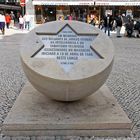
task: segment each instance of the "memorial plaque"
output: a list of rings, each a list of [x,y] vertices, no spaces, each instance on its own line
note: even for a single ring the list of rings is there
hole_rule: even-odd
[[[43,43],[44,45],[38,51],[33,54],[33,57],[38,58],[45,58],[49,59],[52,58],[56,59],[65,72],[69,72],[73,65],[80,59],[100,59],[103,57],[97,53],[91,46],[91,44],[98,34],[91,34],[87,35],[82,34],[78,34],[67,24],[56,34],[54,34],[38,33],[37,34]]]
[[[44,94],[53,99],[61,101],[73,101],[78,100],[90,95],[99,89],[103,85],[107,78],[111,70],[113,62],[114,56],[113,45],[109,38],[102,32],[98,29],[88,24],[76,21],[55,21],[53,22],[49,22],[38,27],[30,32],[26,37],[24,42],[24,46],[21,50],[21,58],[23,67],[26,75],[32,85],[40,92]]]

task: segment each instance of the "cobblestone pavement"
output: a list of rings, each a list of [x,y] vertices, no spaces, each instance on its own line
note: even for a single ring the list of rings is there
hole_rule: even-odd
[[[112,138],[108,137],[104,138],[100,137],[82,137],[72,136],[67,137],[61,136],[43,137],[33,137],[35,136],[29,137],[7,137],[0,134],[0,140],[136,140],[140,139],[140,39],[132,38],[119,38],[111,37],[112,40],[115,46],[115,60],[111,74],[109,78],[106,83],[113,93],[117,100],[133,123],[132,133],[131,137],[126,137]],[[2,37],[0,34],[0,129],[2,124],[10,109],[15,101],[26,81],[26,79],[21,67],[19,55],[19,49],[21,45],[20,42],[24,36],[21,31],[16,34],[11,35]]]

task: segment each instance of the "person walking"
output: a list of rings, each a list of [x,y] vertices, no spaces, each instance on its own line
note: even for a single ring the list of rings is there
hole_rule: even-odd
[[[104,20],[102,18],[100,22],[99,21],[99,26],[98,26],[100,30],[101,28],[101,31],[104,27]]]
[[[24,16],[25,25],[25,29],[29,30],[30,28],[30,16],[26,14]]]
[[[95,26],[95,19],[93,18],[90,23],[91,25]]]
[[[13,28],[14,28],[15,20],[15,16],[12,10],[10,14],[11,20],[10,27]]]
[[[136,37],[140,37],[140,21],[136,21],[136,24],[134,26],[134,34],[135,32],[134,36]]]
[[[134,28],[134,22],[135,21],[131,20],[126,24],[126,32],[128,37],[132,37],[132,35]]]
[[[123,21],[122,17],[120,16],[122,15],[117,15],[115,18],[117,31],[117,37],[121,37],[120,32],[122,27]]]
[[[108,36],[110,36],[110,31],[112,27],[112,18],[110,13],[108,13],[106,17],[105,15],[104,21],[105,33],[108,32]]]
[[[19,28],[23,30],[24,28],[24,19],[22,15],[20,15],[19,20]]]
[[[4,13],[2,12],[0,12],[0,28],[2,32],[3,36],[5,33],[5,22],[6,24]]]
[[[7,29],[9,29],[9,26],[11,22],[11,18],[9,14],[7,12],[5,16],[6,24]]]

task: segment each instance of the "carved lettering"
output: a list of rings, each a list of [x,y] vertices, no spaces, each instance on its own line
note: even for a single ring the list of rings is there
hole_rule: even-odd
[[[88,58],[86,59],[93,58],[99,58],[99,57],[90,47],[90,46],[92,42],[95,38],[96,36],[81,35],[81,36],[76,34],[69,26],[66,26],[62,31],[55,35],[41,35],[39,36],[45,47],[34,57],[41,58],[55,58],[60,64],[64,69],[64,70],[68,71],[68,68],[69,70],[71,66],[75,64],[75,62],[82,58]]]

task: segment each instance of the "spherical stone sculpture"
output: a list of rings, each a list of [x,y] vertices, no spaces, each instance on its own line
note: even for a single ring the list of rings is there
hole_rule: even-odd
[[[53,99],[61,101],[75,101],[90,95],[94,93],[104,84],[112,68],[113,61],[114,57],[114,48],[112,43],[110,39],[101,31],[95,27],[91,25],[84,23],[76,21],[55,21],[53,22],[49,22],[38,27],[33,30],[26,35],[23,45],[21,49],[21,59],[24,71],[28,79],[33,86],[40,92]]]

